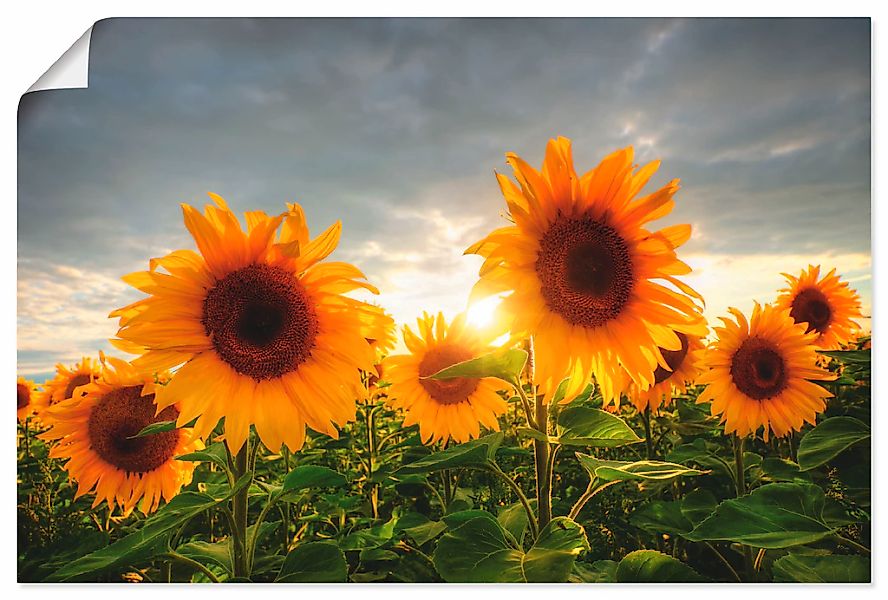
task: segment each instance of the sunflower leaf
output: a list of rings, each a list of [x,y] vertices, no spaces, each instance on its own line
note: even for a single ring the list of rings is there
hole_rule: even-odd
[[[709,581],[687,565],[672,557],[655,550],[637,550],[626,555],[617,566],[615,575],[617,583],[692,583]]]
[[[203,450],[182,455],[175,457],[178,461],[205,462],[211,462],[219,466],[225,471],[229,471],[224,444],[220,442],[211,445]]]
[[[817,583],[867,583],[871,581],[871,563],[868,557],[849,555],[808,556],[796,554],[788,554],[775,561],[772,568],[774,582]]]
[[[278,583],[339,583],[347,581],[348,567],[343,551],[333,542],[324,541],[322,542],[312,542],[301,544],[288,553],[275,580]]]
[[[503,442],[504,436],[500,431],[474,440],[450,447],[445,450],[431,454],[417,461],[404,465],[397,470],[396,475],[403,475],[425,473],[446,469],[471,466],[482,467],[493,464],[497,450]]]
[[[661,481],[668,480],[681,476],[694,476],[704,474],[708,472],[674,463],[655,461],[637,461],[633,462],[601,460],[586,454],[576,453],[577,458],[593,479],[604,482],[634,480],[657,480]]]
[[[248,484],[251,478],[251,474],[245,474],[222,498],[215,497],[205,493],[187,492],[180,493],[145,521],[140,529],[103,548],[70,562],[50,575],[47,580],[56,582],[88,580],[89,576],[116,568],[147,560],[169,549],[169,543],[174,531],[199,514],[224,502]]]
[[[685,537],[693,541],[729,541],[761,548],[782,548],[813,543],[832,535],[838,528],[853,521],[835,501],[825,496],[823,491],[816,485],[791,483],[773,483],[761,487],[740,498],[726,500],[719,504],[714,513],[704,520]]]
[[[520,548],[515,539],[491,514],[484,511],[468,511],[444,517],[449,529],[439,541],[433,557],[435,568],[445,581],[474,583],[565,582],[570,576],[577,556],[589,547],[583,528],[573,521],[565,517],[556,517],[541,531],[537,540],[526,553]]]
[[[294,492],[303,490],[308,488],[325,487],[340,487],[347,484],[347,480],[345,476],[327,467],[316,465],[300,465],[293,469],[285,478],[283,483],[282,492]]]
[[[193,427],[197,420],[197,416],[196,418],[185,424],[181,427],[176,427],[176,420],[166,421],[159,421],[146,426],[136,434],[127,438],[128,439],[133,439],[147,436],[182,428]]]
[[[583,406],[569,406],[560,413],[556,430],[557,442],[563,445],[569,445],[611,448],[637,443],[643,441],[627,423],[617,416],[602,410]]]
[[[528,355],[525,350],[514,348],[510,349],[498,349],[489,353],[445,368],[422,379],[449,379],[458,377],[475,378],[495,377],[503,380],[513,385],[520,385],[519,376],[526,363]]]
[[[801,471],[807,471],[822,465],[836,457],[842,452],[853,445],[870,438],[870,429],[864,422],[852,417],[840,416],[826,419],[805,435],[800,442],[798,450],[798,461]]]

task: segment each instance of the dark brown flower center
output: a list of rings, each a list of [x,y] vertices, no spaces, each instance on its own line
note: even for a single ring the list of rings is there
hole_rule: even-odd
[[[479,379],[458,377],[449,379],[420,379],[420,383],[430,396],[438,403],[444,405],[456,404],[467,400],[477,387]],[[429,350],[424,357],[419,366],[419,377],[427,377],[436,373],[445,368],[472,358],[472,353],[462,347],[444,345]]]
[[[70,380],[65,390],[63,401],[72,398],[75,389],[80,386],[85,385],[91,382],[91,377],[87,374],[77,374]],[[80,397],[86,395],[86,392],[81,392]],[[52,399],[50,399],[50,403],[53,404]]]
[[[549,308],[572,324],[590,328],[600,326],[619,315],[630,296],[634,284],[631,260],[626,242],[612,227],[590,218],[573,218],[559,217],[542,237],[535,267],[541,284],[541,292]]]
[[[175,420],[178,416],[178,410],[171,405],[155,416],[154,394],[140,396],[142,386],[131,386],[113,390],[102,397],[92,409],[88,422],[88,434],[91,448],[106,462],[121,470],[131,473],[145,473],[160,467],[173,457],[179,440],[180,430],[173,430],[140,437],[133,437],[148,425],[156,422]]]
[[[24,408],[30,404],[30,400],[31,392],[28,386],[21,383],[17,383],[17,409]]]
[[[734,384],[742,393],[751,398],[758,400],[770,398],[778,394],[786,388],[788,376],[783,358],[777,348],[769,342],[760,338],[753,337],[745,340],[734,354],[730,371]]]
[[[801,291],[797,294],[792,303],[790,314],[796,323],[807,323],[807,332],[816,331],[821,334],[826,331],[831,321],[832,312],[827,298],[819,289],[811,287]]]
[[[686,335],[679,332],[675,332],[681,343],[681,348],[677,350],[667,350],[659,348],[664,359],[671,370],[667,370],[658,365],[654,373],[656,385],[670,378],[683,362],[688,352],[688,339]]]
[[[229,273],[208,292],[204,302],[202,323],[218,355],[238,373],[259,380],[276,378],[294,370],[309,357],[316,337],[318,321],[314,307],[303,286],[292,273],[284,269],[264,264],[254,264]]]

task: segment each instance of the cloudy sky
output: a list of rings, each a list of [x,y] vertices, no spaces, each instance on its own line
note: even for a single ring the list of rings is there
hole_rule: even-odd
[[[207,190],[221,194],[234,209],[279,212],[288,200],[302,203],[314,234],[341,218],[344,236],[333,258],[356,263],[383,292],[379,300],[400,322],[411,321],[423,310],[462,310],[481,259],[461,256],[465,247],[505,221],[494,171],[508,172],[503,153],[513,150],[538,166],[550,136],[572,137],[577,171],[586,171],[612,150],[632,144],[639,162],[662,158],[662,166],[650,189],[676,177],[682,181],[675,211],[662,224],[692,222],[695,234],[679,255],[697,269],[689,280],[707,299],[707,317],[717,317],[731,304],[747,311],[753,300],[770,301],[782,284],[781,271],[797,272],[811,262],[837,268],[862,294],[865,314],[871,309],[870,206],[870,22],[864,19],[690,20],[628,19],[466,20],[247,20],[128,19],[99,22],[92,31],[88,89],[41,91],[24,96],[19,115],[18,275],[18,372],[43,379],[57,363],[102,350],[117,330],[107,312],[141,296],[120,281],[122,274],[146,268],[148,258],[193,244],[182,223],[179,203],[204,204]]]

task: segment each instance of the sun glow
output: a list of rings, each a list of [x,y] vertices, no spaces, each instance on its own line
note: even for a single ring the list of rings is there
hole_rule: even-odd
[[[502,296],[492,296],[472,303],[467,310],[467,320],[469,324],[478,329],[485,329],[494,326],[497,309],[502,301]]]

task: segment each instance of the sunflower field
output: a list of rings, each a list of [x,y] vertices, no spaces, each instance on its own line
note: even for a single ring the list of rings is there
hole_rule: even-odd
[[[503,225],[465,250],[484,259],[466,304],[498,299],[490,324],[474,327],[464,312],[448,318],[432,306],[412,324],[396,324],[384,307],[357,298],[379,292],[356,266],[329,259],[343,233],[339,222],[312,238],[301,206],[289,203],[279,215],[247,211],[243,223],[219,195],[202,210],[184,204],[184,223],[197,246],[147,260],[147,269],[122,277],[144,296],[129,306],[108,308],[119,329],[111,343],[131,361],[99,353],[71,366],[58,365],[55,377],[39,385],[18,377],[18,576],[20,582],[306,582],[635,583],[869,582],[871,577],[870,338],[862,328],[861,298],[829,265],[801,265],[771,301],[706,322],[702,296],[680,278],[692,272],[679,250],[692,235],[691,225],[655,226],[674,207],[680,181],[642,192],[660,162],[637,166],[631,147],[612,153],[583,175],[575,170],[569,139],[550,140],[541,170],[507,153],[513,176],[495,175],[506,202]]]

